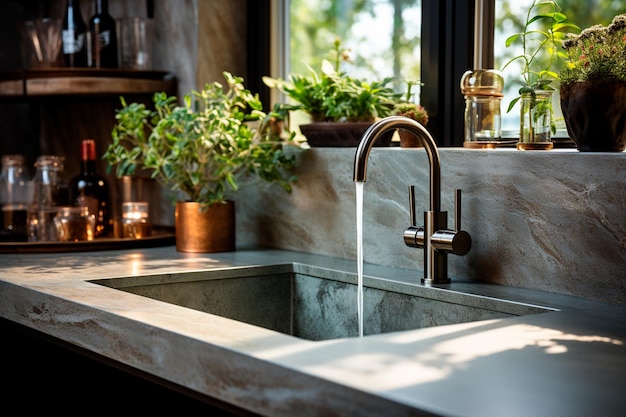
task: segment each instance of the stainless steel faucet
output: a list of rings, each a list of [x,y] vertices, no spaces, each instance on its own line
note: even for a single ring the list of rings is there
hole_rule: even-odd
[[[447,212],[441,210],[440,192],[441,185],[440,158],[435,141],[427,130],[419,123],[411,119],[401,116],[392,116],[381,119],[370,126],[364,134],[357,148],[354,165],[354,182],[365,182],[367,173],[368,157],[374,142],[385,133],[390,134],[397,129],[404,129],[416,135],[423,145],[429,159],[430,171],[430,209],[424,212],[424,226],[417,226],[415,212],[415,197],[414,186],[409,186],[410,225],[405,231],[403,236],[405,244],[410,247],[423,248],[424,254],[424,277],[422,281],[425,285],[450,283],[447,270],[447,254],[451,253],[462,256],[468,253],[471,247],[471,236],[466,232],[461,230],[461,190],[457,189],[455,195],[455,226],[454,230],[447,229]]]

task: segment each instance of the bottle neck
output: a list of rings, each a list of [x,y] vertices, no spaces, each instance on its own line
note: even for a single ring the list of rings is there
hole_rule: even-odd
[[[100,15],[107,14],[108,12],[108,0],[96,0],[96,6],[95,11],[96,9],[96,14]]]
[[[69,8],[73,9],[74,12],[80,12],[80,1],[76,0],[67,0],[67,6],[68,10]]]
[[[83,21],[82,13],[80,9],[80,1],[67,0],[67,6],[65,11],[64,20],[64,29],[71,28],[75,29],[80,29],[79,27]]]
[[[82,170],[84,174],[94,174],[96,166],[96,155],[95,142],[92,140],[83,140],[81,144],[81,164]]]
[[[96,173],[96,161],[94,160],[83,160],[82,162],[81,160],[81,165],[83,174],[87,174],[92,175]]]

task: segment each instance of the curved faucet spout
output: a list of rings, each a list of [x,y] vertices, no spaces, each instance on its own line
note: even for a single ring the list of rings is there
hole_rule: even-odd
[[[354,182],[366,182],[368,159],[370,151],[377,139],[390,130],[400,129],[404,129],[416,135],[423,145],[428,157],[430,166],[430,211],[440,212],[440,159],[437,147],[435,141],[428,131],[417,121],[401,116],[389,116],[378,121],[368,128],[364,134],[358,146],[355,157],[354,168]]]

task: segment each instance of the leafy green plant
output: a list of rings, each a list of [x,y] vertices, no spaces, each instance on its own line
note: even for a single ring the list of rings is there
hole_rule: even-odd
[[[507,48],[514,44],[520,43],[522,47],[522,53],[513,57],[503,66],[503,70],[512,63],[519,61],[522,66],[521,74],[522,80],[516,82],[521,85],[519,92],[520,96],[510,102],[507,112],[511,110],[520,99],[523,94],[529,94],[534,97],[536,90],[551,90],[555,89],[549,84],[560,78],[555,69],[560,62],[564,59],[565,55],[561,48],[562,43],[569,29],[578,29],[577,25],[567,22],[567,16],[560,11],[560,7],[556,0],[534,0],[527,12],[523,31],[510,36],[506,39],[505,44]]]
[[[400,95],[387,85],[394,79],[389,77],[379,81],[368,82],[364,80],[353,78],[340,69],[341,63],[350,61],[348,50],[341,50],[341,40],[336,39],[331,53],[333,57],[334,63],[327,60],[323,60],[320,74],[309,67],[310,75],[290,74],[289,81],[266,76],[262,79],[269,88],[277,88],[296,103],[286,105],[289,110],[301,110],[309,114],[313,122],[347,122],[372,121],[378,117],[391,116],[395,103]]]
[[[416,121],[425,126],[428,122],[429,118],[428,114],[425,108],[421,105],[412,101],[413,99],[412,87],[415,85],[423,85],[416,81],[410,81],[406,80],[405,82],[407,86],[404,96],[400,101],[395,104],[392,114],[407,117]]]
[[[566,64],[560,72],[561,84],[565,86],[574,82],[595,80],[626,81],[626,13],[614,17],[609,26],[596,25],[582,30],[579,35],[568,34],[563,44],[566,57]]]
[[[293,133],[289,134],[277,127],[282,115],[281,111],[263,112],[260,99],[244,87],[243,79],[224,72],[227,88],[216,82],[207,85],[199,92],[193,91],[184,97],[184,105],[177,105],[177,98],[161,92],[153,95],[154,110],[150,110],[142,103],[128,103],[121,97],[123,108],[117,111],[116,118],[117,122],[112,131],[112,142],[102,157],[109,163],[108,170],[117,165],[116,176],[133,175],[138,168],[150,172],[152,177],[175,192],[182,192],[190,202],[198,202],[205,206],[226,201],[232,193],[238,189],[238,179],[244,175],[255,176],[267,182],[279,182],[286,191],[291,192],[291,184],[296,178],[289,173],[295,162],[295,155],[286,152],[288,146],[296,146]]]
[[[428,114],[426,110],[422,105],[415,103],[407,102],[402,103],[398,103],[394,109],[393,113],[394,115],[403,116],[414,120],[420,123],[425,126],[427,125],[429,118]]]

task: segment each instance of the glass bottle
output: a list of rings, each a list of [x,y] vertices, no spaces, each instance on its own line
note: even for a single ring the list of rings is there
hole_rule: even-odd
[[[67,0],[63,23],[62,39],[63,45],[64,65],[67,67],[87,67],[88,63],[88,49],[87,28],[80,9],[80,0]]]
[[[27,235],[26,229],[28,204],[30,200],[30,178],[23,155],[4,155],[2,158],[2,171],[0,175],[0,206],[2,214],[1,220],[2,228],[0,231],[0,240],[5,241],[27,241]]]
[[[69,184],[65,172],[65,158],[62,156],[51,156],[55,161],[57,170],[56,171],[56,178],[53,198],[56,205],[61,206],[71,206],[69,195]]]
[[[36,170],[35,175],[31,181],[32,193],[32,198],[28,207],[27,222],[28,241],[35,242],[46,242],[57,241],[56,229],[54,223],[54,219],[58,212],[59,208],[54,198],[56,193],[58,178],[58,157],[51,155],[43,155],[38,157],[35,164]]]
[[[89,21],[90,45],[91,54],[90,59],[89,66],[97,68],[118,68],[118,48],[116,28],[116,20],[108,13],[108,0],[95,0],[95,13]]]
[[[86,139],[81,142],[81,172],[70,180],[69,187],[70,202],[75,206],[85,208],[91,214],[95,215],[96,223],[94,237],[104,236],[110,233],[111,229],[110,217],[109,188],[107,180],[96,172],[96,142],[92,139]]]

